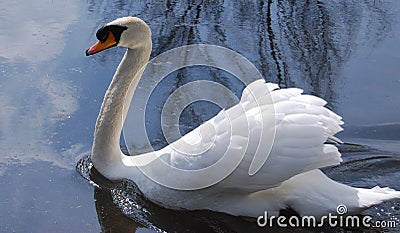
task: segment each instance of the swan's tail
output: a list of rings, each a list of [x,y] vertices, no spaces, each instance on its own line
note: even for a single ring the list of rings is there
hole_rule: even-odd
[[[400,191],[397,191],[393,189],[386,187],[382,188],[378,186],[373,187],[375,188],[370,189],[360,188],[355,188],[358,192],[359,202],[359,207],[362,208],[368,208],[368,207],[382,203],[383,201],[400,198]]]
[[[290,208],[294,210],[302,216],[312,216],[319,218],[326,216],[330,213],[333,215],[342,214],[353,214],[358,213],[367,208],[381,203],[388,200],[400,198],[400,192],[389,188],[385,188],[375,187],[371,189],[355,188],[332,180],[319,170],[315,169],[304,173],[299,174],[285,181],[278,187],[257,192],[250,195],[245,201],[248,211],[247,216],[257,217],[266,210],[270,216],[278,216],[281,209]],[[225,212],[234,212],[228,210]],[[264,202],[264,205],[259,204]]]
[[[285,204],[297,211],[301,215],[322,216],[330,213],[333,214],[343,214],[343,212],[338,213],[338,207],[344,207],[347,213],[358,213],[367,208],[381,203],[388,200],[400,198],[400,192],[386,187],[384,189],[377,186],[371,189],[359,188],[355,188],[332,180],[319,170],[313,170],[308,172],[297,175],[286,181],[279,187],[280,191],[286,193],[283,195],[288,195],[288,199],[284,200]]]

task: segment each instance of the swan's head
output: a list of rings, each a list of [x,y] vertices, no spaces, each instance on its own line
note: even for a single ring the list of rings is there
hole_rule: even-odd
[[[99,41],[91,47],[86,51],[86,55],[89,56],[115,46],[128,47],[126,48],[134,49],[143,46],[151,42],[151,33],[150,29],[146,23],[142,20],[136,17],[124,17],[115,20],[107,24],[101,28],[97,31],[96,36]]]

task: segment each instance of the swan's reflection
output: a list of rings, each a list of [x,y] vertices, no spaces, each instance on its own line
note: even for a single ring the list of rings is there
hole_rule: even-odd
[[[98,220],[101,227],[102,232],[135,232],[137,228],[141,226],[140,224],[132,220],[123,214],[119,208],[113,203],[113,198],[110,190],[105,188],[95,187],[94,192],[94,197],[97,215],[98,215]]]
[[[138,229],[143,228],[150,229],[154,231],[183,232],[264,232],[264,229],[258,227],[254,220],[250,221],[237,217],[205,210],[194,211],[174,210],[164,208],[153,203],[144,197],[137,188],[134,182],[128,180],[124,180],[120,182],[112,182],[104,177],[93,167],[90,169],[90,179],[99,185],[94,191],[94,198],[99,221],[103,232],[133,232]]]

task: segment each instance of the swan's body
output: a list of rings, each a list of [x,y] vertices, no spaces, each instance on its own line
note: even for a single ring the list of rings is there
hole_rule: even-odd
[[[128,106],[151,52],[151,31],[142,20],[132,17],[125,17],[109,23],[96,34],[100,41],[86,52],[90,55],[115,45],[127,47],[127,51],[119,66],[107,91],[96,124],[91,158],[94,165],[101,174],[114,181],[125,178],[133,180],[148,199],[167,207],[177,209],[208,209],[240,216],[257,217],[268,211],[269,215],[278,215],[279,210],[290,207],[302,215],[320,216],[329,213],[336,213],[336,207],[343,203],[351,213],[387,200],[400,197],[400,192],[385,188],[364,189],[351,187],[331,180],[318,169],[341,163],[340,153],[334,145],[324,144],[329,137],[335,139],[333,135],[341,130],[342,118],[323,106],[327,103],[318,97],[302,94],[302,90],[294,88],[288,89],[279,89],[277,85],[258,80],[249,85],[244,91],[240,103],[227,110],[223,110],[216,116],[175,142],[161,150],[136,156],[126,156],[120,150],[119,141]],[[224,152],[227,143],[233,145],[229,154],[234,160],[240,153],[245,152],[243,159],[233,173],[215,185],[202,189],[187,191],[172,189],[156,183],[141,172],[142,168],[163,175],[165,179],[175,180],[179,183],[195,184],[202,183],[203,176],[190,175],[179,177],[162,170],[159,159],[180,169],[198,169],[206,167],[217,161]],[[248,170],[255,153],[268,153],[255,137],[260,133],[260,124],[264,124],[263,131],[276,131],[275,140],[269,137],[267,143],[273,143],[271,152],[266,162],[256,174],[250,176]],[[194,156],[184,152],[191,149],[186,142],[201,140],[196,145],[207,145],[209,149]],[[273,107],[275,124],[269,124],[260,118]],[[217,174],[219,170],[210,170],[209,177]],[[241,130],[247,118],[248,130]],[[229,160],[223,166],[229,166]],[[250,132],[247,136],[243,131]]]

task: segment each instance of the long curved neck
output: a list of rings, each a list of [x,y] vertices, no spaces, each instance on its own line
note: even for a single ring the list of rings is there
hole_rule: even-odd
[[[101,166],[106,166],[117,159],[120,159],[122,153],[120,149],[120,137],[122,129],[134,91],[139,81],[150,56],[151,48],[151,39],[150,43],[144,44],[140,47],[133,49],[128,49],[125,54],[115,73],[110,85],[106,92],[96,123],[91,157],[93,162],[97,169]]]

